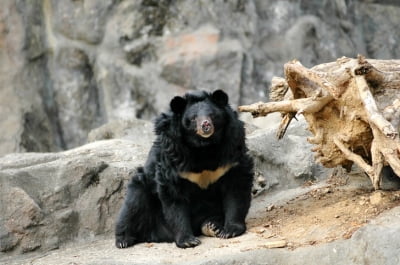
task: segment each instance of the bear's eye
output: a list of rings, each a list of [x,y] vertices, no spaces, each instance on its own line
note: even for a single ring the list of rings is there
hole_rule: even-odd
[[[184,120],[184,126],[187,128],[189,128],[191,124],[194,120],[195,119],[191,119],[187,118]]]

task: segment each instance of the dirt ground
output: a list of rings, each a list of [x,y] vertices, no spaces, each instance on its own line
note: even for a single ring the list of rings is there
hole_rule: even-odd
[[[392,208],[400,205],[400,191],[374,191],[368,183],[364,185],[359,185],[365,180],[365,176],[355,175],[351,176],[339,177],[333,177],[329,179],[326,186],[314,189],[306,193],[289,200],[280,205],[266,205],[264,214],[253,217],[248,220],[249,231],[256,234],[260,237],[272,240],[282,240],[287,248],[293,248],[329,242],[339,239],[347,239],[351,237],[353,233],[373,219],[381,213]]]

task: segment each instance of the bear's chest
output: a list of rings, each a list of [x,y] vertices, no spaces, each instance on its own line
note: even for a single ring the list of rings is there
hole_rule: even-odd
[[[217,169],[213,170],[204,170],[200,172],[191,172],[189,171],[179,172],[180,177],[198,185],[201,189],[205,189],[210,185],[216,182],[217,181],[228,172],[231,168],[235,166],[235,164],[229,164],[227,165],[218,167]]]

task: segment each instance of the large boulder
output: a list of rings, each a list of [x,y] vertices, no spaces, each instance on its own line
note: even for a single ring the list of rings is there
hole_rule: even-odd
[[[114,227],[114,221],[118,212],[124,196],[125,185],[131,172],[144,161],[150,146],[149,142],[144,142],[115,139],[95,142],[81,147],[60,153],[37,153],[15,154],[6,155],[0,159],[0,205],[1,209],[0,224],[0,252],[23,253],[38,249],[45,250],[57,248],[62,244],[75,239],[86,241],[97,235],[110,233]]]
[[[280,120],[280,114],[274,114],[262,118],[258,118],[254,120],[246,115],[243,115],[243,119],[253,124],[251,132],[247,138],[247,143],[250,150],[250,154],[254,157],[256,168],[256,177],[265,180],[264,189],[284,190],[300,186],[307,182],[319,181],[326,178],[330,171],[315,162],[314,157],[311,151],[312,145],[307,141],[307,137],[312,136],[307,130],[307,125],[303,117],[299,116],[297,121],[293,121],[289,127],[283,139],[278,140],[276,134]]]

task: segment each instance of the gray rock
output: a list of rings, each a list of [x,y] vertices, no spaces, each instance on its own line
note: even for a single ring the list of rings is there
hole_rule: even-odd
[[[75,1],[48,1],[46,6],[47,15],[51,17],[54,29],[56,32],[61,34],[65,37],[72,40],[78,40],[86,42],[89,44],[95,44],[100,43],[104,35],[104,30],[108,15],[112,9],[115,1],[110,0],[98,2],[96,1],[90,0],[85,2]]]
[[[114,226],[114,221],[121,205],[124,196],[125,184],[131,172],[145,160],[150,144],[146,142],[123,140],[108,140],[95,142],[82,147],[59,153],[40,153],[10,154],[0,159],[0,201],[1,208],[0,225],[1,251],[12,253],[28,252],[38,249],[45,250],[57,248],[62,244],[74,240],[81,240],[86,241],[97,235],[112,233]]]
[[[67,149],[84,144],[87,140],[88,131],[100,125],[103,119],[99,103],[99,95],[96,85],[93,81],[93,70],[87,54],[84,50],[73,47],[63,47],[58,50],[58,57],[48,61],[49,65],[54,65],[54,67],[50,67],[50,74],[57,77],[52,84],[54,104],[57,106],[57,112],[58,124],[63,143],[63,147]]]
[[[0,131],[0,155],[12,152],[57,150],[56,138],[53,132],[50,118],[47,114],[47,109],[44,96],[46,89],[46,62],[43,57],[46,52],[44,26],[44,20],[42,16],[42,6],[41,1],[32,1],[28,3],[17,1],[7,0],[2,2],[0,15],[1,19],[0,41],[1,45],[0,54]]]
[[[88,141],[91,142],[108,139],[125,139],[135,141],[139,141],[142,143],[151,143],[155,140],[154,130],[154,126],[152,122],[136,119],[131,120],[121,120],[110,122],[102,126],[91,131],[88,136]]]
[[[311,135],[307,130],[307,125],[303,117],[298,117],[299,121],[293,120],[290,125],[283,139],[277,140],[276,133],[279,123],[276,116],[272,115],[264,118],[262,122],[258,121],[258,126],[264,126],[264,128],[256,130],[248,136],[247,143],[250,150],[250,154],[255,158],[255,164],[257,169],[256,173],[261,176],[266,180],[266,184],[265,189],[273,188],[279,190],[300,186],[307,181],[318,181],[324,179],[330,170],[324,168],[315,162],[313,155],[311,151],[312,145],[307,142],[306,138]]]
[[[236,40],[232,39],[222,40],[222,33],[214,25],[204,25],[192,32],[175,36],[171,36],[165,39],[161,47],[161,53],[160,60],[162,69],[161,76],[169,83],[188,89],[224,89],[230,96],[230,103],[234,106],[238,106],[240,102],[240,93],[242,82],[242,64],[245,56],[242,45]]]

